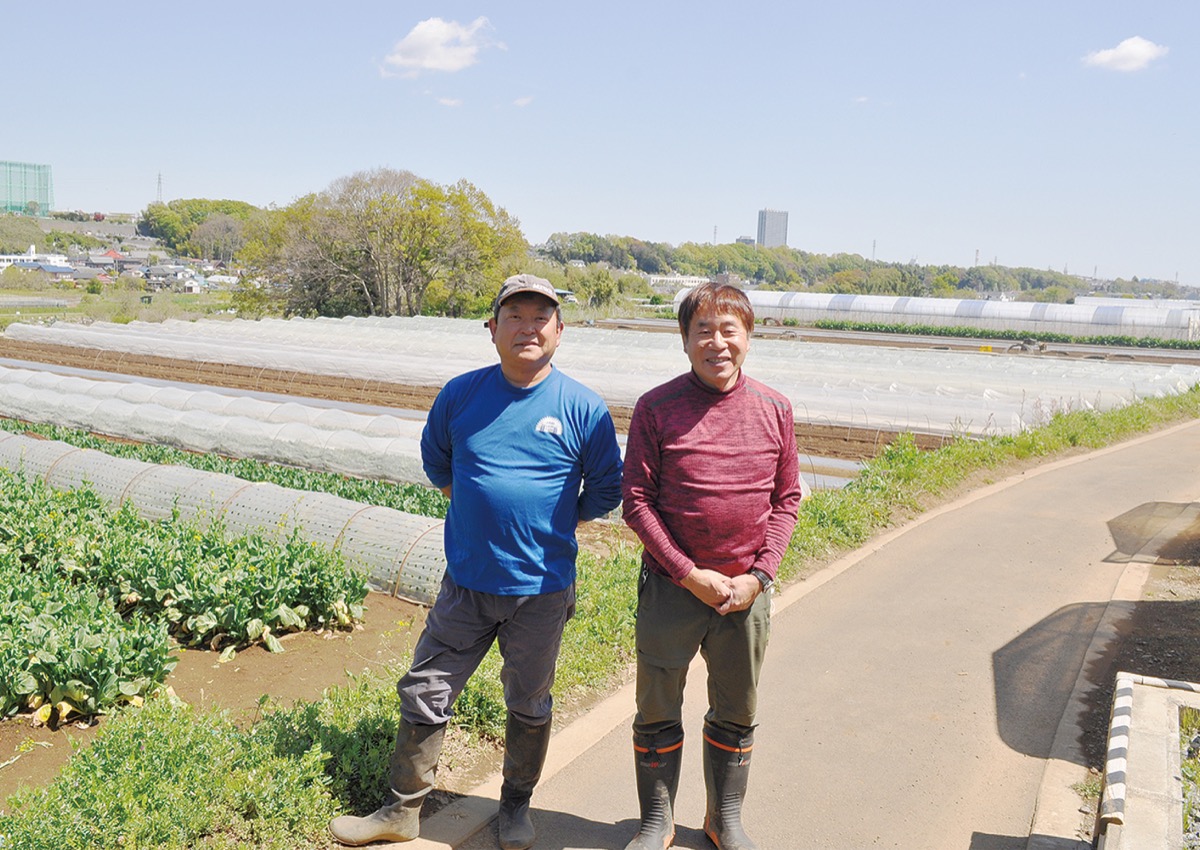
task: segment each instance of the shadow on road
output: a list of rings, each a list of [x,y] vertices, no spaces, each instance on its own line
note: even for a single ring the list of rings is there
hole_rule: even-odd
[[[613,824],[586,819],[569,813],[535,808],[532,815],[538,834],[536,846],[540,850],[606,850],[612,848],[625,847],[638,831],[639,823],[637,818],[626,819]],[[713,846],[701,828],[691,828],[677,825],[675,839],[671,847],[686,850],[712,850]],[[494,820],[482,832],[496,838],[496,824]],[[478,834],[472,841],[478,841]]]
[[[1048,758],[1056,730],[1072,691],[1090,639],[1106,607],[1106,603],[1079,603],[1061,608],[992,654],[998,730],[1002,740],[1016,751],[1040,759]]]
[[[1028,836],[1007,836],[982,833],[974,833],[968,850],[1028,850],[1077,850],[1086,850],[1092,846],[1089,842],[1073,839],[1053,837],[1035,834]]]
[[[1135,560],[1147,563],[1176,564],[1195,564],[1200,562],[1200,503],[1147,502],[1107,522],[1117,549],[1104,560],[1116,563],[1126,563]]]
[[[1095,629],[1109,603],[1081,603],[1059,609],[992,655],[999,733],[1006,744],[1019,752],[1038,758],[1048,757],[1053,737]],[[1161,678],[1200,682],[1200,602],[1192,589],[1179,601],[1153,599],[1124,604],[1130,614],[1117,625],[1117,636],[1083,669],[1088,688],[1077,741],[1084,766],[1099,768],[1103,765],[1115,675],[1123,671]],[[1186,568],[1200,564],[1200,503],[1147,502],[1107,522],[1116,548],[1105,560],[1122,564],[1134,561]]]

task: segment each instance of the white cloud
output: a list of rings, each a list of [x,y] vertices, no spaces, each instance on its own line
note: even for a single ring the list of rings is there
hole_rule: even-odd
[[[533,102],[534,98],[531,96],[524,96],[520,97],[513,101],[513,105],[520,107],[524,107],[529,105]]]
[[[398,42],[384,61],[386,65],[402,70],[404,76],[413,77],[423,71],[457,72],[477,63],[480,50],[493,45],[487,34],[491,28],[487,17],[478,17],[468,25],[435,17],[420,22],[402,39]]]
[[[463,102],[461,99],[442,97],[438,99],[438,104],[449,107],[456,107],[461,106]]]
[[[855,98],[855,102],[860,104],[869,102],[869,96],[859,96]]]
[[[1092,52],[1082,59],[1086,65],[1124,72],[1143,70],[1153,61],[1167,55],[1169,47],[1158,45],[1139,36],[1134,36],[1121,42],[1116,47]]]

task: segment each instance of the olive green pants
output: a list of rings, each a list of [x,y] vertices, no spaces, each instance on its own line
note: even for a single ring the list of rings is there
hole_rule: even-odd
[[[643,568],[639,591],[636,627],[637,673],[636,694],[638,711],[632,728],[636,734],[653,735],[682,723],[682,703],[688,668],[698,650],[707,664],[708,711],[705,716],[706,722],[739,735],[748,734],[755,726],[759,675],[770,635],[771,593],[759,595],[749,609],[722,615],[665,577]]]

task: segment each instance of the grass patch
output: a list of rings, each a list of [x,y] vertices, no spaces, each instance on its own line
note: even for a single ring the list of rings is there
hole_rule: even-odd
[[[1185,838],[1183,846],[1189,850],[1200,846],[1200,840],[1197,835],[1200,818],[1200,710],[1190,706],[1183,706],[1180,710],[1180,731],[1181,771],[1183,782],[1183,830]]]

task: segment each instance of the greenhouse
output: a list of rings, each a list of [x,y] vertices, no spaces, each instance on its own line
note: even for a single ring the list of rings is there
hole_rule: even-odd
[[[1192,299],[1136,298],[1113,296],[1075,296],[1074,303],[1081,306],[1101,306],[1134,307],[1142,309],[1171,310],[1176,309],[1196,311],[1200,309],[1200,300]]]
[[[231,534],[259,533],[278,539],[287,538],[297,527],[310,540],[338,550],[348,565],[363,572],[376,590],[428,604],[435,598],[445,567],[443,521],[347,500],[325,493],[294,490],[263,482],[254,483],[224,474],[121,458],[59,442],[0,432],[0,467],[44,480],[49,486],[63,491],[89,485],[114,508],[130,501],[144,517],[155,520],[169,518],[177,509],[182,517],[206,522],[221,521]]]
[[[746,371],[790,397],[798,422],[898,431],[907,430],[944,434],[1005,434],[1042,424],[1056,411],[1115,408],[1139,399],[1181,393],[1200,381],[1200,366],[1121,362],[828,344],[761,338],[755,340]],[[461,372],[495,363],[496,355],[487,331],[477,320],[393,317],[302,320],[218,321],[40,326],[13,324],[4,333],[10,339],[172,358],[187,363],[212,362],[437,388]],[[631,408],[641,393],[689,368],[678,335],[571,326],[566,330],[554,364],[601,395],[612,408]]]
[[[1193,308],[1177,307],[1162,309],[1135,301],[1117,305],[1106,302],[1066,304],[988,300],[797,292],[749,291],[749,296],[757,317],[782,322],[790,319],[804,325],[823,320],[863,323],[965,327],[1001,331],[1048,332],[1080,337],[1095,336],[1119,336],[1190,340],[1200,339],[1200,314]]]

